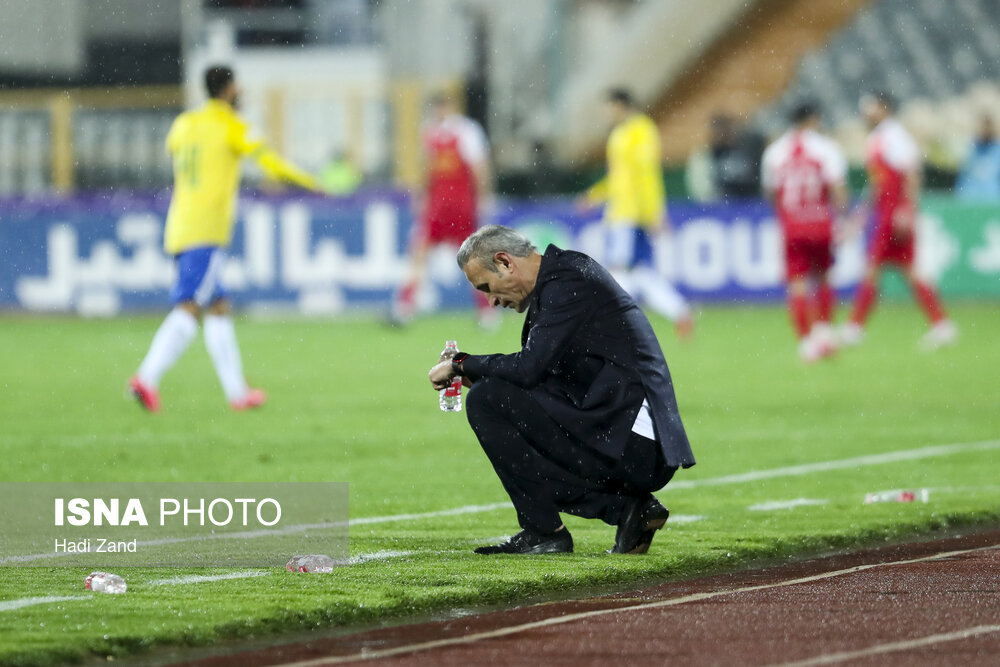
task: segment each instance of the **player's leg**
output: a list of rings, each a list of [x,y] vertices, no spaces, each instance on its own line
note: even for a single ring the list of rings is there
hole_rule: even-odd
[[[643,302],[651,309],[662,316],[678,324],[679,329],[681,323],[685,322],[686,333],[690,333],[691,308],[683,295],[651,265],[643,264],[635,267],[630,273],[637,292],[641,293]]]
[[[930,328],[921,341],[922,346],[929,350],[952,344],[957,341],[958,333],[957,328],[953,322],[947,318],[944,308],[939,295],[932,285],[918,275],[911,263],[906,268],[906,276],[914,297],[930,323]]]
[[[686,300],[664,276],[656,269],[655,258],[655,250],[649,233],[642,228],[633,229],[634,240],[632,256],[631,281],[636,292],[641,295],[643,303],[658,314],[676,323],[679,338],[687,338],[692,334],[693,328],[690,307]]]
[[[233,409],[243,410],[261,407],[266,401],[266,395],[262,390],[249,388],[244,375],[242,361],[228,299],[220,292],[208,307],[204,320],[204,342],[227,400]]]
[[[820,358],[819,350],[810,334],[812,321],[809,294],[811,288],[806,274],[789,278],[787,289],[787,307],[792,326],[798,341],[799,356],[806,362],[814,362]]]
[[[424,278],[427,259],[431,246],[428,223],[425,219],[412,234],[409,255],[409,267],[407,276],[397,289],[393,297],[391,316],[394,323],[405,324],[412,319],[416,311],[416,303],[418,292]]]
[[[197,297],[212,289],[221,267],[218,259],[213,264],[214,248],[198,248],[180,254],[177,258],[178,278],[170,296],[174,306],[155,334],[149,349],[138,370],[129,383],[129,390],[145,408],[154,412],[160,408],[159,385],[164,375],[182,356],[196,335],[202,310]]]
[[[656,270],[653,247],[648,233],[643,229],[629,225],[611,226],[607,232],[607,250],[606,265],[619,283],[636,301],[675,323],[679,338],[689,338],[693,330],[690,308],[683,296]]]
[[[842,328],[840,338],[843,345],[858,345],[864,338],[864,327],[877,299],[878,293],[878,281],[880,269],[889,251],[890,237],[876,233],[872,248],[864,274],[855,294],[853,308],[849,319]]]
[[[479,212],[475,198],[470,198],[467,202],[453,203],[450,215],[454,223],[441,234],[447,236],[447,240],[458,247],[479,228]],[[473,301],[476,310],[478,326],[483,330],[492,332],[498,330],[502,322],[500,309],[491,306],[485,294],[470,285]]]
[[[799,239],[785,239],[785,268],[787,284],[787,308],[790,321],[798,342],[800,356],[804,361],[811,362],[820,358],[809,336],[812,322],[809,294],[809,283],[810,261],[806,243]]]
[[[815,319],[812,325],[810,336],[813,340],[821,357],[827,357],[836,353],[838,345],[832,326],[832,319],[836,296],[830,281],[829,273],[834,263],[831,239],[815,242],[812,270],[812,277],[816,286],[815,299]]]

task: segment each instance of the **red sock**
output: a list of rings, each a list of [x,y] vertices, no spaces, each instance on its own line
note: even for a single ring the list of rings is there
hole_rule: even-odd
[[[804,294],[790,294],[788,298],[788,307],[793,326],[799,338],[802,338],[809,334],[810,326],[807,299]]]
[[[851,322],[860,325],[864,324],[876,299],[877,294],[874,282],[863,282],[858,289],[855,300],[854,309],[851,318]]]
[[[939,297],[935,290],[929,285],[922,281],[915,279],[911,281],[911,287],[918,303],[931,323],[935,324],[945,318],[945,314]]]
[[[818,315],[818,321],[824,323],[829,323],[832,319],[832,312],[834,307],[836,296],[832,287],[828,284],[823,283],[819,287],[817,293]]]
[[[413,282],[409,282],[401,286],[396,294],[394,307],[397,314],[402,317],[409,318],[415,309],[415,304],[417,287],[417,283]]]

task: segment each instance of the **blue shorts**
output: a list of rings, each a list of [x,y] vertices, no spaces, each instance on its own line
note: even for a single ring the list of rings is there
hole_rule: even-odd
[[[225,252],[219,247],[201,247],[182,252],[176,256],[178,273],[176,283],[171,291],[171,302],[175,305],[182,302],[193,302],[203,308],[227,296],[221,282],[222,269],[225,259]]]
[[[608,268],[615,270],[632,269],[638,266],[655,266],[654,248],[649,234],[644,228],[627,226],[609,227],[607,237],[608,241],[607,262]]]

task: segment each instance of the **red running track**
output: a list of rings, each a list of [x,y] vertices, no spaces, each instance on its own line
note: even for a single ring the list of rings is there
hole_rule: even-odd
[[[824,665],[1000,665],[1000,530],[974,535],[890,547],[769,568],[673,583],[611,596],[541,604],[453,620],[388,628],[177,663],[205,667],[284,665],[299,667],[346,664],[387,665],[632,665]]]

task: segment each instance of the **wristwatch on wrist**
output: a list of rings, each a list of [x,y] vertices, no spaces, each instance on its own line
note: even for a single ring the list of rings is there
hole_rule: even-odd
[[[463,371],[461,364],[469,355],[468,353],[458,352],[451,360],[451,366],[452,370],[455,375],[462,375]]]

